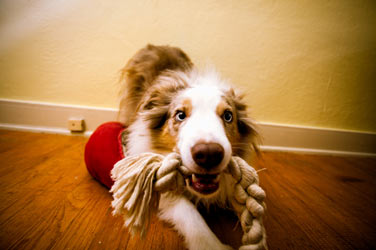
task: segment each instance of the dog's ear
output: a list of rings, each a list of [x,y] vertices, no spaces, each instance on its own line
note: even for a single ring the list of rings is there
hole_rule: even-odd
[[[155,84],[155,79],[167,70],[176,71],[189,71],[193,65],[188,56],[180,49],[176,47],[147,45],[146,47],[140,50],[130,59],[125,67],[121,71],[121,76],[120,81],[122,85],[120,92],[120,107],[118,117],[119,121],[126,125],[130,125],[134,121],[136,113],[134,112],[137,106],[139,106],[146,91]]]
[[[163,127],[169,116],[168,113],[168,107],[157,107],[159,108],[152,109],[143,113],[144,120],[148,123],[148,127],[151,129],[159,129]]]
[[[136,112],[138,113],[140,112],[143,116],[145,121],[147,121],[150,129],[158,129],[162,127],[170,116],[170,105],[175,96],[182,90],[188,86],[186,82],[180,77],[176,73],[172,72],[165,72],[163,77],[158,80],[145,94],[139,106],[137,107]]]
[[[248,116],[247,110],[247,106],[244,102],[243,99],[243,95],[236,94],[232,89],[234,103],[236,111],[237,117],[237,127],[240,137],[240,143],[244,145],[245,144],[250,144],[250,146],[258,155],[259,151],[259,147],[258,147],[260,139],[256,126],[252,119]],[[242,152],[240,153],[244,153],[246,152]]]
[[[162,128],[168,118],[169,106],[171,102],[171,98],[167,95],[161,93],[161,92],[157,90],[154,92],[149,94],[145,97],[143,101],[137,109],[143,117],[144,121],[147,122],[149,129],[157,129]]]

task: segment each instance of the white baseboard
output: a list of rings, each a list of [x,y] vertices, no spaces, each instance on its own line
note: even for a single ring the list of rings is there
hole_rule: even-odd
[[[265,123],[260,122],[258,126],[263,139],[263,145],[261,149],[267,151],[286,151],[319,154],[350,155],[376,157],[376,133],[341,130],[319,128]],[[68,119],[73,118],[83,118],[85,121],[86,132],[80,135],[88,136],[101,124],[108,121],[114,121],[118,118],[116,109],[86,107],[82,106],[61,105],[46,103],[0,99],[0,128],[6,129],[63,134],[72,134],[67,128]]]
[[[368,156],[376,156],[376,133],[344,130],[329,129],[310,127],[273,124],[269,123],[260,123],[259,125],[263,139],[263,146],[261,146],[261,150],[272,151],[287,151],[322,154],[349,155]]]
[[[26,101],[18,101],[14,100],[0,99],[0,128],[29,131],[63,134],[72,134],[67,128],[69,118],[83,118],[85,122],[85,128],[86,132],[81,134],[88,135],[93,131],[101,124],[107,121],[113,121],[117,119],[117,109],[101,108],[95,108],[82,106],[64,105]]]

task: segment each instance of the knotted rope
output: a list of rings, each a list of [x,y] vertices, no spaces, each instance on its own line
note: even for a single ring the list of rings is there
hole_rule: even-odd
[[[177,153],[172,153],[166,156],[153,153],[144,153],[139,155],[127,157],[116,163],[111,173],[112,177],[115,182],[110,191],[113,195],[112,207],[114,208],[113,215],[123,215],[125,224],[133,235],[138,232],[144,235],[150,223],[151,214],[157,211],[160,195],[162,193],[170,191],[171,192],[182,193],[185,189],[184,177],[192,174],[187,168],[182,165],[180,157]],[[231,174],[235,181],[234,198],[229,201],[238,215],[244,233],[242,240],[243,246],[240,247],[241,250],[248,250],[267,249],[265,231],[262,219],[264,212],[265,205],[263,201],[265,197],[265,192],[260,188],[257,172],[242,159],[238,157],[232,157],[228,166],[227,171]]]

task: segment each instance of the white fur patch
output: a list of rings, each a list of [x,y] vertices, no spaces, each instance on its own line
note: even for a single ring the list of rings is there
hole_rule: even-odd
[[[188,249],[193,250],[199,249],[202,250],[228,250],[232,249],[231,247],[223,244],[220,241],[207,225],[205,221],[192,203],[182,196],[172,196],[165,193],[161,196],[160,205],[160,211],[159,216],[160,218],[173,224],[176,230],[183,235]]]
[[[144,120],[139,117],[135,120],[134,124],[133,122],[129,128],[128,127],[129,132],[127,140],[127,150],[126,154],[129,156],[152,151],[151,147],[151,143],[150,132],[147,126],[147,123],[143,121]]]
[[[217,113],[217,107],[221,100],[224,94],[223,88],[219,87],[222,85],[217,76],[212,74],[201,76],[196,76],[191,79],[191,87],[182,92],[179,96],[179,98],[190,99],[192,106],[192,111],[190,115],[183,123],[179,131],[177,146],[182,157],[183,164],[194,172],[198,172],[201,170],[194,161],[191,154],[191,148],[199,142],[212,143],[219,143],[224,149],[224,158],[218,167],[212,170],[215,172],[220,172],[226,167],[231,157],[232,153],[231,145],[226,135],[222,119]]]

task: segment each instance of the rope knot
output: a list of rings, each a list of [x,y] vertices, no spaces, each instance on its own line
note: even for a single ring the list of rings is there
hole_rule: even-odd
[[[132,235],[139,232],[143,237],[150,224],[151,214],[156,212],[158,209],[160,194],[166,192],[176,192],[180,193],[184,192],[185,188],[184,176],[192,174],[182,163],[180,155],[176,153],[171,153],[166,156],[153,153],[145,153],[135,156],[129,156],[116,163],[111,173],[114,183],[110,191],[113,195],[112,207],[114,208],[113,214],[123,215],[125,224],[129,229]],[[234,196],[230,201],[239,218],[244,234],[242,240],[243,246],[239,249],[267,249],[265,230],[262,222],[262,218],[265,209],[265,205],[263,201],[265,197],[265,193],[259,185],[258,173],[242,159],[234,156],[231,159],[227,169],[234,179],[236,183],[234,187]]]

